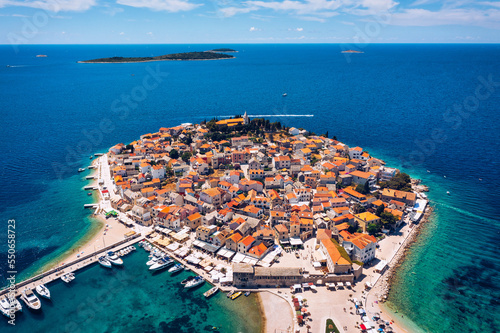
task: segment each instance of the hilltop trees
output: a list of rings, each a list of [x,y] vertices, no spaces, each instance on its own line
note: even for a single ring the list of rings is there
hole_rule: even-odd
[[[382,182],[379,184],[381,189],[386,188],[404,191],[406,192],[410,192],[412,191],[411,184],[411,179],[409,175],[405,173],[397,173],[392,179],[387,182]]]

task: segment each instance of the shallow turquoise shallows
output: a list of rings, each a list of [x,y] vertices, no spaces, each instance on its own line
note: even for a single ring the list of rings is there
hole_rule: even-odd
[[[429,196],[435,209],[434,217],[398,272],[388,305],[424,332],[494,332],[500,325],[499,313],[500,259],[498,241],[500,230],[499,190],[500,98],[500,46],[496,44],[450,45],[413,44],[375,44],[363,46],[363,54],[343,54],[338,44],[315,45],[223,45],[237,50],[236,59],[213,61],[160,62],[125,64],[77,64],[78,60],[117,56],[143,56],[211,49],[222,45],[66,45],[62,46],[20,45],[17,51],[9,45],[0,46],[0,114],[2,123],[0,153],[2,158],[0,196],[0,228],[6,228],[8,218],[16,220],[18,280],[31,275],[66,252],[78,251],[78,242],[98,225],[81,206],[94,200],[83,189],[88,171],[78,174],[77,169],[88,165],[90,153],[103,152],[118,142],[129,143],[145,133],[155,132],[161,127],[238,114],[261,115],[288,126],[302,127],[321,134],[327,133],[350,145],[359,145],[374,155],[424,181],[431,189]],[[78,328],[91,333],[99,321],[103,331],[142,325],[157,329],[162,321],[170,325],[197,325],[204,318],[188,313],[197,293],[172,297],[165,273],[148,288],[148,280],[138,280],[113,295],[113,303],[96,312],[96,319]],[[58,327],[63,319],[69,321],[83,316],[77,306],[100,287],[104,288],[112,280],[96,266],[97,274],[90,274],[94,268],[79,274],[74,287],[55,285],[53,307],[45,304],[43,313],[37,320],[29,314],[20,319],[16,330],[33,331],[33,327]],[[210,309],[199,313],[213,313],[231,322],[230,327],[218,320],[206,320],[208,324],[226,327],[223,332],[237,332],[229,307],[216,307],[217,299],[208,302]],[[4,281],[7,261],[5,247],[0,247],[0,279]],[[243,331],[252,332],[257,322],[252,321]],[[0,232],[0,244],[6,244],[6,232]],[[126,260],[124,271],[130,271],[132,257]],[[249,301],[247,311],[256,311]]]

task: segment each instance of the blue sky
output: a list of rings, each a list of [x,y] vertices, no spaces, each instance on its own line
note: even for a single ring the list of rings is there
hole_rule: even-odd
[[[409,43],[500,43],[500,1],[486,1],[452,0],[448,1],[426,0],[399,1],[393,0],[259,0],[236,1],[229,0],[0,0],[0,44],[68,44],[191,43]]]

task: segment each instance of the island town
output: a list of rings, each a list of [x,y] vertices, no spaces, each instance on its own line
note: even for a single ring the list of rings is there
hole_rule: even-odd
[[[228,293],[228,297],[235,299],[243,293],[259,292],[266,319],[266,332],[332,332],[344,331],[353,332],[401,331],[395,322],[379,309],[378,303],[385,302],[388,287],[387,272],[394,269],[394,259],[399,256],[426,213],[428,201],[425,186],[359,147],[350,147],[325,133],[320,135],[260,118],[252,119],[246,113],[242,116],[164,127],[127,144],[117,144],[96,159],[90,168],[96,172],[87,177],[95,182],[86,189],[99,192],[99,203],[87,205],[105,222],[104,234],[114,235],[118,256],[130,252],[136,243],[150,252],[150,269],[161,269],[175,264],[170,270],[191,269],[200,279],[185,282],[194,286],[205,281],[213,285],[208,296],[220,290]],[[107,257],[99,257],[99,263],[111,267],[117,255],[109,252]],[[273,318],[270,304],[276,304],[284,314]],[[21,294],[22,300],[32,298],[31,288]],[[32,286],[38,291],[46,287],[33,279]],[[68,273],[60,278],[75,278]],[[87,264],[92,262],[91,253]]]

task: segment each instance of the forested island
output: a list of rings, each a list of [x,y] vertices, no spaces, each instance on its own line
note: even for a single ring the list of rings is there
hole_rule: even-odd
[[[79,63],[120,63],[143,62],[157,61],[176,60],[213,60],[228,59],[235,58],[234,56],[222,53],[215,52],[215,50],[212,51],[190,52],[170,54],[153,57],[116,57],[94,59],[92,60],[79,61]]]
[[[216,48],[218,49],[209,50],[212,52],[239,52],[235,50],[234,49],[226,48],[225,48]]]

